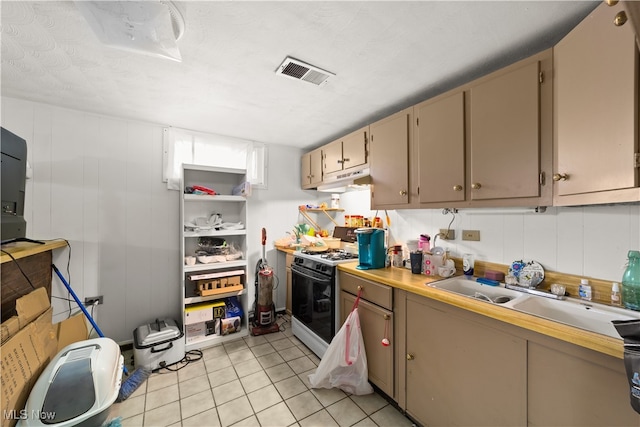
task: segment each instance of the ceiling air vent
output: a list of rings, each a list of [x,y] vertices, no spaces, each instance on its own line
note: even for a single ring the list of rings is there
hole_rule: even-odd
[[[288,56],[277,69],[276,74],[298,80],[302,80],[320,86],[324,85],[331,76],[336,76],[334,74],[298,60],[289,57]]]

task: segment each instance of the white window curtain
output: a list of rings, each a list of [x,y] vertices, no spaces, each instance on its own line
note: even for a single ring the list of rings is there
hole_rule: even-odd
[[[182,164],[194,164],[206,166],[245,169],[247,170],[247,180],[252,184],[252,188],[266,188],[266,175],[267,149],[266,145],[245,140],[221,135],[201,133],[173,128],[164,128],[163,143],[163,179],[167,184],[168,189],[180,190],[180,177]]]

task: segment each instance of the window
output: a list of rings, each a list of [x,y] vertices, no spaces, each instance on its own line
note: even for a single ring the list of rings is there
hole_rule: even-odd
[[[163,143],[163,181],[167,182],[167,188],[180,191],[180,176],[182,164],[186,163],[206,166],[247,169],[247,180],[252,184],[252,188],[266,188],[266,175],[267,149],[266,145],[245,140],[221,135],[201,133],[173,128],[164,128]]]

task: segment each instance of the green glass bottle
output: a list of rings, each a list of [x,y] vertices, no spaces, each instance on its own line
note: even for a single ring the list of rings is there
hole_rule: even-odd
[[[624,307],[633,310],[640,311],[640,252],[636,250],[630,250],[628,253],[628,264],[622,278],[622,299]]]

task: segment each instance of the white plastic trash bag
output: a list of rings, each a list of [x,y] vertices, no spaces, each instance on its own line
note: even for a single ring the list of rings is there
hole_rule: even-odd
[[[373,393],[373,389],[368,380],[368,372],[367,361],[357,308],[357,299],[353,309],[332,341],[314,374],[309,375],[309,380],[312,388],[339,388],[346,392],[357,395],[363,395]]]

